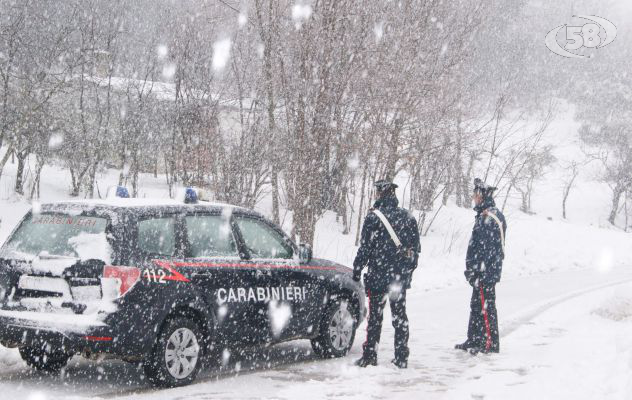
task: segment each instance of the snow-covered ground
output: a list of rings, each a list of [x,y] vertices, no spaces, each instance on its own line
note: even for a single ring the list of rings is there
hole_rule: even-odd
[[[464,373],[446,394],[448,398],[511,399],[629,399],[632,394],[632,298],[632,281],[624,284],[609,285],[593,291],[583,291],[567,298],[550,308],[544,309],[526,323],[516,327],[514,334],[505,335],[504,348],[511,350],[494,357],[486,358]]]
[[[74,358],[61,377],[52,377],[31,371],[23,364],[14,350],[1,352],[0,392],[7,398],[58,399],[88,398],[183,399],[298,399],[344,398],[349,399],[385,398],[396,399],[508,399],[629,399],[632,388],[632,339],[629,334],[632,327],[632,270],[615,269],[607,272],[592,270],[564,272],[507,280],[498,286],[498,304],[501,323],[501,354],[473,357],[451,348],[453,344],[464,339],[470,291],[465,287],[426,291],[416,288],[411,291],[408,305],[411,327],[411,356],[408,370],[402,371],[391,365],[393,334],[386,323],[379,351],[380,366],[364,369],[353,366],[353,360],[359,357],[364,327],[360,327],[357,340],[350,355],[344,359],[318,360],[311,353],[308,341],[300,341],[247,352],[244,358],[232,360],[224,369],[210,368],[200,374],[196,383],[187,387],[163,390],[153,388],[141,379],[141,374],[132,365],[117,361],[89,362]]]
[[[470,290],[463,278],[464,256],[473,220],[472,210],[448,206],[441,210],[427,235],[422,238],[422,257],[407,299],[411,326],[411,356],[409,369],[401,372],[390,365],[393,333],[386,314],[380,352],[380,366],[363,370],[353,366],[353,360],[360,356],[360,345],[364,338],[364,325],[360,327],[351,355],[343,359],[322,361],[312,356],[308,342],[303,341],[247,351],[248,357],[236,360],[221,369],[209,368],[189,387],[157,391],[142,379],[141,372],[132,365],[116,361],[88,362],[75,357],[60,378],[29,371],[15,350],[0,348],[0,398],[51,398],[122,397],[171,399],[176,398],[346,398],[505,399],[509,398],[572,399],[630,399],[632,395],[632,236],[605,223],[609,204],[608,187],[593,180],[594,171],[586,170],[569,199],[567,220],[561,219],[562,171],[554,171],[538,184],[534,197],[535,215],[524,215],[511,200],[505,213],[508,221],[507,252],[502,282],[498,285],[498,303],[501,331],[501,354],[473,357],[451,349],[453,344],[464,340],[469,303]],[[355,223],[351,233],[345,236],[333,213],[327,212],[317,224],[315,255],[350,265],[355,254]],[[0,241],[4,240],[30,206],[28,200],[11,195],[15,165],[8,163],[0,181]],[[66,171],[50,166],[42,171],[42,202],[68,198],[70,176]],[[557,155],[559,159],[572,158],[578,149],[575,140],[576,124],[567,116],[556,122],[551,129],[559,133],[555,139],[564,151]],[[141,175],[141,197],[166,197],[164,178]],[[99,176],[98,185],[102,194],[117,181],[118,171],[109,171]],[[265,201],[259,211],[268,212]]]

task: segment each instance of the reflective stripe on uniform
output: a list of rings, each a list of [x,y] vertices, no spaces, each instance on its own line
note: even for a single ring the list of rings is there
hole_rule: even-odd
[[[486,212],[486,215],[492,218],[497,224],[500,230],[501,242],[503,250],[504,252],[505,246],[505,240],[503,226],[501,221],[500,220],[494,213],[490,212]]]
[[[490,325],[488,316],[487,312],[487,308],[485,302],[484,291],[482,286],[480,286],[481,305],[483,314],[486,333],[486,341],[485,348],[487,352],[490,349],[492,342]]]
[[[378,217],[381,221],[385,227],[391,238],[395,244],[397,248],[401,248],[402,244],[392,226],[388,220],[381,211],[377,209],[373,209],[373,213],[378,216]]]

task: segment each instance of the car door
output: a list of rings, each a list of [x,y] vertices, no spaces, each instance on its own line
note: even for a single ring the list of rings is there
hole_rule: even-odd
[[[169,264],[182,255],[182,238],[178,224],[178,217],[177,213],[146,211],[135,215],[136,222],[130,236],[135,245],[130,259],[132,265],[139,267],[141,282],[146,288],[145,292],[147,304],[160,305],[162,307],[149,307],[143,311],[149,319],[157,318],[162,311],[160,310],[165,307],[163,299],[164,295],[163,291],[167,287],[166,282],[168,271],[161,267],[161,263]]]
[[[266,313],[268,327],[274,340],[280,340],[295,337],[305,336],[311,324],[306,317],[315,305],[316,299],[308,286],[304,276],[301,271],[301,266],[295,253],[295,248],[281,230],[263,219],[251,216],[235,216],[235,223],[249,259],[256,267],[260,271],[269,277],[265,280],[269,285],[265,288],[268,301]]]
[[[184,232],[186,239],[186,261],[180,265],[190,271],[193,282],[204,296],[206,301],[217,320],[217,340],[225,342],[258,342],[261,338],[263,319],[260,310],[262,306],[258,304],[251,289],[263,285],[261,276],[258,276],[256,269],[246,268],[239,255],[238,244],[231,225],[230,215],[218,213],[198,213],[187,214],[184,218]]]

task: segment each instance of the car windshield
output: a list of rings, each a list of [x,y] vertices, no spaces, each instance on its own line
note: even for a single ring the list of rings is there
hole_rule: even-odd
[[[0,251],[0,256],[7,258],[31,258],[36,256],[45,257],[58,256],[85,259],[93,258],[107,260],[111,257],[106,234],[107,219],[99,217],[75,216],[59,213],[30,214],[20,225]]]

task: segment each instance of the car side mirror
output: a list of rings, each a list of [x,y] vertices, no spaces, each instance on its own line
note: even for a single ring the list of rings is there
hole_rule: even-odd
[[[312,249],[310,245],[306,244],[300,244],[298,253],[299,255],[299,259],[301,263],[307,263],[311,261],[312,259]]]

